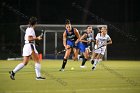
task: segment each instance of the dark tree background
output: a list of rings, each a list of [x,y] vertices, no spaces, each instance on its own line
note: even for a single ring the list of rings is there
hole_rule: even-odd
[[[20,39],[20,31],[19,26],[22,24],[27,24],[28,22],[26,17],[35,16],[38,18],[38,23],[43,24],[64,24],[65,19],[68,18],[71,20],[72,24],[107,24],[109,27],[109,34],[112,38],[113,42],[113,45],[109,46],[108,49],[108,59],[122,59],[135,60],[139,60],[140,58],[140,54],[139,56],[140,50],[139,38],[140,20],[139,5],[138,0],[1,0],[0,3],[0,48],[0,59],[5,59],[10,56],[10,57],[21,56],[21,52],[20,50],[21,46]]]

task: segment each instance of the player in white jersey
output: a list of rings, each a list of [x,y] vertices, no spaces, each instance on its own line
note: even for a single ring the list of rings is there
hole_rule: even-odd
[[[8,73],[10,73],[10,77],[12,80],[16,80],[15,79],[14,77],[16,72],[20,70],[25,66],[28,64],[30,57],[31,55],[32,57],[32,58],[35,62],[35,68],[36,76],[36,80],[43,80],[46,78],[41,77],[41,71],[40,73],[41,65],[38,57],[38,53],[35,46],[35,40],[40,40],[42,39],[41,36],[36,37],[34,29],[36,24],[37,24],[37,18],[35,17],[31,17],[29,21],[29,25],[30,25],[26,30],[24,40],[25,38],[25,44],[23,48],[23,52],[22,57],[23,55],[23,59],[22,63],[18,64],[13,70]]]
[[[101,29],[101,33],[98,33],[96,37],[96,41],[95,48],[93,52],[93,57],[91,61],[91,62],[93,65],[92,70],[95,70],[96,66],[96,65],[100,60],[100,58],[101,60],[106,50],[106,46],[113,43],[112,42],[112,41],[110,37],[107,33],[107,28],[106,27],[102,27]]]

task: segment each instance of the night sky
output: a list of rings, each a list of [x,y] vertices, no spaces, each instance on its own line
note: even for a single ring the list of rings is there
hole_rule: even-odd
[[[12,51],[18,54],[20,54],[20,32],[19,26],[22,24],[27,24],[28,22],[27,17],[36,16],[38,19],[38,23],[41,24],[64,24],[65,20],[67,18],[71,20],[72,24],[107,24],[109,27],[109,34],[112,38],[113,42],[113,46],[109,46],[108,53],[108,58],[111,59],[130,59],[135,60],[140,59],[139,52],[140,52],[139,45],[139,38],[140,30],[139,32],[140,26],[140,20],[139,5],[138,0],[1,0],[0,3],[0,32],[1,32],[0,36],[0,40],[2,49],[0,50],[2,53],[9,52],[4,50],[11,48],[14,50],[15,46],[19,47],[17,51]]]

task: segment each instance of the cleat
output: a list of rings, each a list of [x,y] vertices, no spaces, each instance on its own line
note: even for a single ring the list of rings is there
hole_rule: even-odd
[[[94,65],[92,68],[92,70],[93,72],[96,68]]]
[[[63,72],[65,70],[63,69],[58,70]]]
[[[86,68],[86,66],[80,66],[80,68]]]
[[[41,77],[36,77],[36,80],[45,80],[47,78]]]
[[[13,71],[9,71],[10,77],[12,80],[15,80],[14,75],[15,77],[15,73]]]

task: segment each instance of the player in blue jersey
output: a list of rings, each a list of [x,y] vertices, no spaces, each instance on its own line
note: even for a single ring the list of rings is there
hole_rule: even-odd
[[[79,50],[80,49],[77,49],[79,43],[80,37],[79,31],[75,28],[72,28],[70,21],[71,20],[66,20],[65,27],[66,29],[63,34],[63,44],[66,50],[63,61],[62,66],[60,70],[60,71],[64,71],[65,67],[66,63],[67,65],[67,59],[69,58],[72,48],[73,50],[75,59],[76,58],[77,58]]]
[[[93,26],[87,26],[86,31],[81,37],[80,40],[81,44],[80,42],[80,52],[84,53],[83,54],[83,58],[82,63],[80,67],[83,68],[85,68],[85,64],[89,57],[89,51],[90,53],[89,48],[89,46],[92,44],[90,43],[96,41],[93,39],[92,30],[93,32],[92,27]]]

